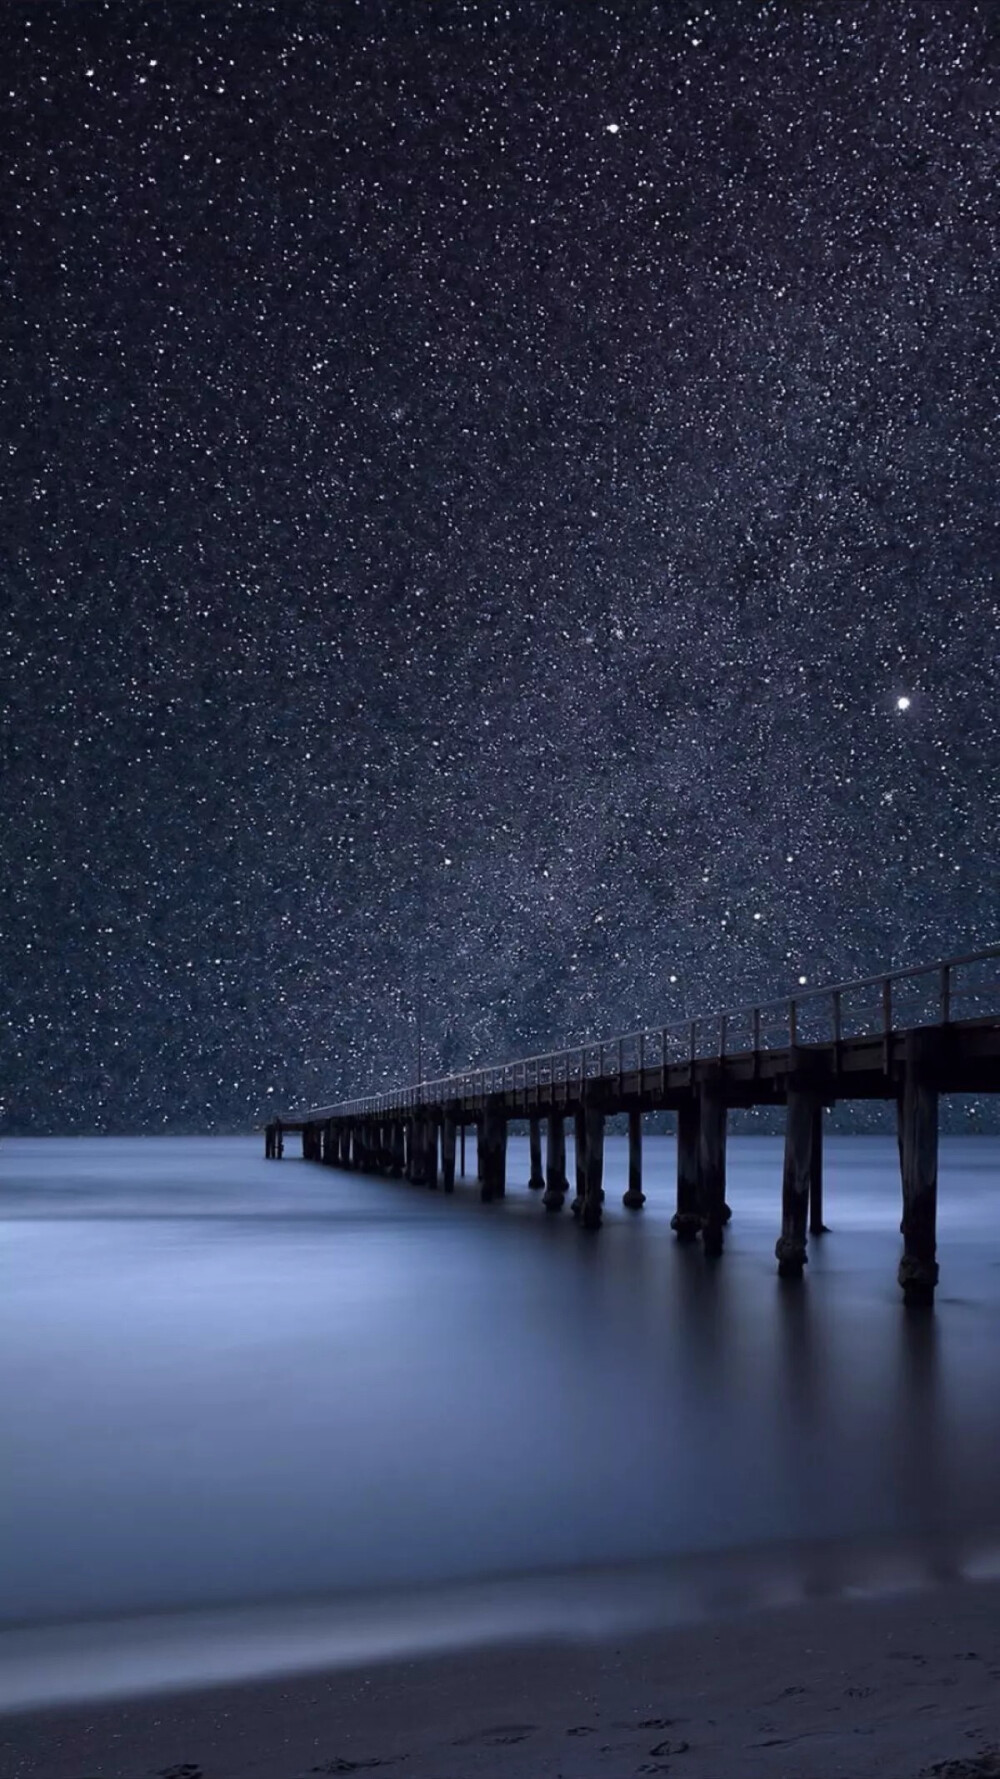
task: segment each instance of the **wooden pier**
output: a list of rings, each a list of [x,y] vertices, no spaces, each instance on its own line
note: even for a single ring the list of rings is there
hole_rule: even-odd
[[[802,1276],[810,1235],[822,1235],[823,1110],[846,1098],[896,1102],[901,1171],[903,1249],[897,1277],[907,1303],[930,1304],[938,1278],[936,1247],[938,1108],[940,1094],[1000,1092],[1000,945],[975,954],[795,995],[781,1001],[708,1016],[432,1080],[276,1119],[265,1127],[265,1154],[280,1159],[286,1133],[300,1131],[305,1159],[454,1191],[458,1142],[463,1165],[466,1129],[477,1133],[479,1194],[486,1203],[505,1196],[508,1124],[528,1121],[531,1189],[539,1191],[546,1213],[560,1212],[567,1198],[565,1122],[574,1120],[576,1165],[571,1209],[583,1228],[596,1231],[602,1222],[604,1130],[608,1116],[627,1114],[629,1130],[627,1208],[642,1209],[642,1115],[667,1110],[677,1116],[676,1237],[684,1243],[700,1239],[706,1255],[722,1255],[726,1220],[726,1134],[730,1108],[786,1106],[786,1134],[776,1257],[780,1276]],[[541,1122],[547,1129],[543,1167]]]

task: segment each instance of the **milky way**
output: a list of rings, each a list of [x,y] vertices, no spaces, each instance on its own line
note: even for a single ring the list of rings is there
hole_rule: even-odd
[[[746,5],[354,3],[32,3],[4,7],[2,402],[5,641],[2,909],[7,1124],[39,1130],[241,1128],[276,1103],[322,1100],[413,1076],[418,997],[430,1069],[496,1058],[776,990],[989,944],[999,929],[996,549],[997,19],[990,4]]]

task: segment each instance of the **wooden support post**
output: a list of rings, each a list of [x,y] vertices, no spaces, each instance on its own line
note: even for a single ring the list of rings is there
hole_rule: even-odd
[[[529,1190],[544,1190],[546,1182],[542,1169],[540,1117],[534,1113],[529,1119],[529,1144],[530,1166]]]
[[[574,1216],[579,1217],[582,1211],[585,1195],[586,1165],[586,1112],[582,1104],[577,1109],[574,1116],[575,1154],[575,1195],[570,1207]]]
[[[562,1114],[550,1111],[547,1118],[546,1151],[546,1188],[543,1201],[546,1211],[554,1212],[562,1210],[567,1189],[565,1146],[565,1128]]]
[[[275,1150],[275,1155],[277,1159],[282,1159],[284,1152],[284,1134],[282,1125],[279,1120],[275,1126],[276,1137]]]
[[[480,1129],[480,1150],[482,1171],[481,1182],[481,1198],[484,1203],[505,1196],[505,1176],[507,1133],[507,1123],[501,1106],[489,1101],[484,1109]]]
[[[340,1129],[340,1163],[342,1168],[348,1169],[351,1164],[350,1126],[345,1123]]]
[[[484,1181],[484,1150],[483,1119],[481,1114],[476,1123],[477,1180],[481,1186]]]
[[[421,1133],[419,1117],[411,1116],[407,1123],[407,1162],[406,1177],[412,1184],[420,1184],[422,1177]]]
[[[492,1195],[495,1200],[505,1198],[506,1188],[506,1159],[508,1135],[508,1122],[501,1109],[497,1114],[499,1133],[494,1149],[494,1165],[495,1169]]]
[[[429,1188],[436,1190],[439,1184],[438,1163],[438,1124],[433,1114],[427,1114],[423,1122],[424,1182]]]
[[[628,1157],[628,1186],[622,1201],[625,1207],[631,1209],[641,1209],[645,1202],[645,1195],[642,1189],[642,1134],[641,1113],[639,1109],[633,1107],[629,1112]]]
[[[446,1113],[443,1121],[441,1137],[442,1178],[444,1191],[451,1194],[454,1190],[455,1177],[456,1123],[453,1115]]]
[[[392,1151],[391,1171],[394,1178],[401,1178],[405,1171],[405,1128],[402,1120],[397,1119],[393,1122],[391,1139]]]
[[[702,1240],[705,1253],[711,1256],[721,1255],[723,1248],[723,1233],[726,1216],[725,1200],[727,1111],[721,1083],[707,1082],[700,1089],[700,1106],[698,1164]]]
[[[696,1095],[692,1094],[681,1101],[677,1117],[677,1207],[671,1223],[679,1242],[691,1242],[698,1236],[701,1226],[699,1183],[699,1156],[700,1104]]]
[[[814,1236],[829,1232],[823,1220],[823,1107],[821,1102],[816,1103],[813,1120],[809,1198],[810,1204],[809,1233]]]
[[[271,1159],[273,1150],[272,1126],[270,1123],[265,1126],[265,1144],[264,1153],[265,1159]]]
[[[807,1222],[814,1153],[814,1133],[817,1099],[814,1091],[790,1085],[788,1090],[782,1195],[782,1229],[775,1248],[779,1277],[800,1277],[807,1260]]]
[[[460,1149],[459,1176],[464,1179],[466,1166],[466,1129],[464,1120],[460,1127]]]
[[[897,1278],[908,1306],[932,1306],[939,1273],[936,1252],[937,1163],[938,1149],[938,1091],[932,1083],[931,1056],[924,1034],[914,1032],[907,1035],[904,1079],[899,1118],[903,1207],[902,1228],[904,1247]]]
[[[596,1230],[601,1226],[604,1194],[603,1185],[603,1165],[605,1113],[595,1105],[587,1105],[585,1117],[586,1136],[585,1145],[585,1160],[584,1199],[580,1219],[582,1226],[587,1229]]]

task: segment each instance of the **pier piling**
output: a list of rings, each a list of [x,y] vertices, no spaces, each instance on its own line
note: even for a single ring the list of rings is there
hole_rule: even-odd
[[[932,1304],[939,1273],[936,1250],[937,1161],[938,1157],[938,1094],[931,1081],[930,1047],[921,1034],[914,1032],[907,1043],[899,1118],[903,1207],[902,1226],[904,1249],[899,1265],[898,1280],[907,1306],[927,1306]]]
[[[488,1103],[483,1115],[480,1130],[480,1146],[482,1173],[481,1186],[481,1200],[487,1202],[504,1197],[507,1136],[507,1122],[501,1106]]]
[[[725,1212],[727,1110],[720,1084],[710,1080],[701,1087],[700,1100],[698,1166],[702,1243],[706,1254],[715,1257],[722,1254]]]
[[[592,1104],[588,1104],[585,1115],[584,1195],[580,1218],[583,1228],[596,1231],[601,1225],[604,1194],[603,1187],[603,1169],[605,1114],[600,1108]]]
[[[641,1209],[645,1202],[645,1195],[642,1189],[642,1135],[641,1112],[636,1107],[629,1110],[628,1155],[628,1186],[622,1201],[625,1207],[631,1209]]]
[[[576,1111],[574,1116],[575,1182],[575,1194],[570,1207],[574,1216],[579,1217],[583,1207],[586,1188],[586,1113],[582,1104]]]
[[[679,1242],[686,1243],[695,1240],[701,1229],[699,1178],[700,1102],[693,1092],[681,1101],[677,1114],[677,1205],[671,1224]]]
[[[775,1248],[779,1277],[800,1277],[807,1260],[807,1225],[816,1147],[816,1116],[821,1110],[814,1092],[803,1087],[790,1087],[788,1091],[782,1191],[782,1228]]]
[[[428,1114],[423,1121],[424,1182],[430,1189],[437,1190],[439,1185],[438,1142],[439,1133],[437,1120],[432,1114]]]
[[[563,1114],[551,1110],[547,1119],[546,1148],[546,1186],[543,1203],[547,1213],[562,1210],[568,1186],[566,1170],[565,1129]]]
[[[823,1105],[817,1100],[813,1116],[809,1203],[809,1234],[815,1237],[829,1232],[823,1220]]]
[[[420,1149],[420,1120],[413,1115],[407,1122],[407,1166],[406,1177],[411,1184],[420,1184],[422,1176],[422,1159]]]
[[[445,1193],[452,1193],[455,1187],[456,1123],[453,1115],[445,1114],[441,1130],[441,1156],[443,1189]]]
[[[533,1191],[544,1189],[546,1182],[542,1169],[540,1117],[533,1114],[529,1120],[529,1146],[530,1164],[529,1189]]]

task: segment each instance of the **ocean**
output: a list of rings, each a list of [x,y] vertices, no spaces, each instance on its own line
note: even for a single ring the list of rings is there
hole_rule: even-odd
[[[829,1137],[825,1165],[826,1236],[812,1242],[804,1281],[778,1281],[773,1252],[780,1221],[781,1142],[766,1137],[730,1139],[726,1254],[716,1263],[673,1239],[674,1141],[646,1138],[644,1212],[625,1212],[626,1140],[607,1139],[605,1226],[595,1237],[527,1192],[527,1141],[510,1140],[506,1200],[481,1206],[474,1179],[453,1195],[303,1164],[291,1138],[284,1162],[264,1162],[262,1138],[5,1139],[0,1146],[4,1279],[0,1315],[5,1474],[1,1495],[0,1704],[88,1696],[500,1636],[571,1635],[806,1592],[931,1585],[936,1576],[1000,1571],[1000,1139],[967,1137],[942,1140],[939,1197],[940,1288],[934,1313],[905,1312],[896,1282],[901,1192],[893,1137]]]

